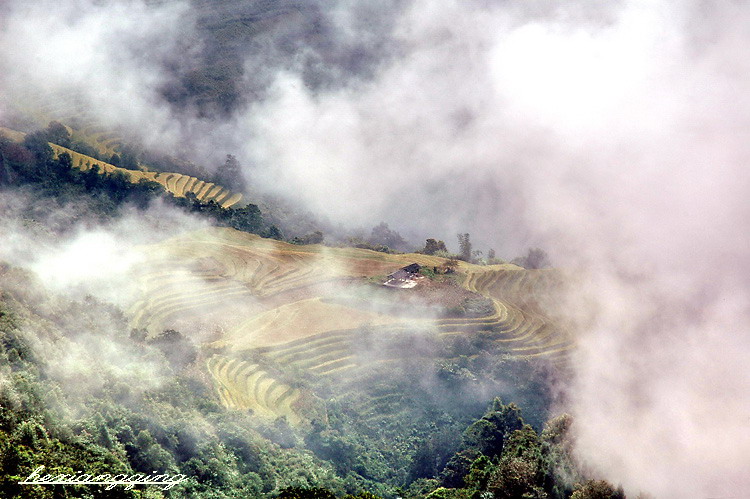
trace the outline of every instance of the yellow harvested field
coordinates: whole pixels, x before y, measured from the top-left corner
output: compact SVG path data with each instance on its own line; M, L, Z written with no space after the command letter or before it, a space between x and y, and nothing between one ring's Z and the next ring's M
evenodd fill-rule
M460 262L461 286L491 300L493 311L482 317L429 317L416 319L334 298L348 292L353 282L364 282L363 278L385 275L411 263L437 268L446 262L442 258L418 254L391 255L363 249L326 247L321 245L297 246L225 228L209 228L173 238L148 248L150 256L140 270L142 299L131 312L135 327L145 328L153 334L176 324L214 320L222 329L204 348L246 363L238 370L214 360L208 365L219 396L227 407L249 409L271 418L283 414L291 420L304 421L307 417L298 409L299 390L270 372L268 366L292 379L312 379L356 377L361 370L401 355L409 355L408 350L391 352L389 358L378 359L362 354L369 334L379 338L407 337L418 331L437 338L478 333L517 357L544 359L553 365L565 366L574 341L571 334L542 312L540 301L547 289L561 279L554 271L529 271L514 265L478 266Z
M319 245L300 246L267 239L226 228L212 228L166 241L159 246L160 258L184 267L192 265L193 271L201 280L200 292L186 282L184 286L172 287L169 295L164 296L164 289L144 283L160 280L151 278L147 269L141 277L145 297L137 326L149 329L151 317L163 317L163 307L176 312L192 308L198 301L207 307L218 306L240 288L268 308L268 312L244 317L237 321L238 326L226 333L221 342L234 348L257 348L315 335L322 332L360 327L364 325L413 327L403 319L328 302L321 298L325 292L358 278L383 275L414 262L429 266L441 266L445 261L438 257L415 254L392 255L356 248L332 248ZM468 289L492 299L495 306L495 313L482 318L437 319L431 322L432 326L444 334L472 328L492 328L517 341L528 340L549 321L529 304L536 285L544 284L543 271L528 271L512 265L482 267L461 262L458 268L466 274L463 285ZM209 261L210 265L199 272L195 270ZM162 265L152 270L164 273ZM548 343L536 343L540 349Z
M260 366L243 361L214 354L207 362L207 368L213 379L215 386L224 405L232 409L251 410L261 416L271 419L285 417L291 424L298 424L301 420L296 411L294 405L300 397L301 391L281 382L273 377Z
M196 193L197 197L202 200L205 198L208 192L214 185L213 183L205 183Z
M106 173L118 172L127 176L131 182L136 183L142 179L152 181L161 184L166 191L177 197L185 197L187 192L196 192L196 188L190 189L185 187L190 184L195 184L196 178L177 173L159 173L150 171L132 170L121 168L85 155L76 152L64 147L54 144L50 144L56 157L63 153L69 153L73 160L73 166L84 171L88 170L94 165L98 165L101 172ZM219 204L224 208L228 208L238 203L242 198L242 194L231 194L225 201ZM215 185L213 191L218 192L223 191L222 187ZM202 201L210 200L205 196L197 195L198 199Z
M221 206L226 208L229 207L236 205L242 198L242 194L237 193L233 193L228 197L224 200L222 201Z
M208 200L212 200L213 199L221 192L223 188L220 186L216 185L205 195L204 199Z
M401 322L397 317L355 309L332 303L327 303L318 297L287 304L250 318L224 336L224 342L236 349L243 349L270 346L328 331L350 329L361 327L362 325L379 326Z
M190 181L192 177L184 176L184 175L175 182L174 191L175 195L179 197L184 197L185 188L186 184Z

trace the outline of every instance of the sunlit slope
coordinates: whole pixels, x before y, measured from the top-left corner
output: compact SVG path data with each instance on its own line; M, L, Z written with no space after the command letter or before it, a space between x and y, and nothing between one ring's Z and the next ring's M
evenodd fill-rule
M286 384L275 378L258 364L214 354L207 362L207 367L213 378L217 391L222 402L226 407L240 409L252 409L255 413L270 418L285 417L293 424L298 423L301 419L297 414L301 391Z
M274 345L284 341L298 338L301 333L310 336L333 330L338 330L362 324L377 326L392 324L400 320L396 317L364 310L359 310L338 304L325 301L319 297L292 302L251 317L239 324L224 336L224 343L236 348L253 348Z
M196 198L203 202L214 201L224 208L231 207L241 200L242 194L233 193L216 184L206 182L193 177L177 173L165 173L149 171L131 170L111 165L55 144L50 144L56 157L64 153L70 154L73 161L73 167L85 171L97 164L101 173L123 173L131 182L136 183L142 180L152 181L161 184L166 191L177 197L184 197L189 193L195 194Z
M468 271L464 285L467 289L477 292L493 300L497 309L504 309L509 317L513 317L518 327L506 327L503 332L505 336L502 340L513 344L512 351L520 355L553 357L559 354L564 354L572 347L572 339L569 334L562 334L560 326L545 313L545 302L549 307L547 290L558 285L561 278L555 270L534 270L472 266Z
M18 142L22 141L25 137L26 134L12 129L0 126L0 133L12 140Z
M121 173L134 184L142 180L155 182L163 186L165 190L176 197L184 197L191 193L195 195L197 199L203 202L214 201L224 208L232 207L242 200L242 194L232 192L219 185L201 180L197 178L177 173L168 173L143 170L132 170L119 167L55 144L50 143L56 159L60 154L67 153L72 157L72 166L82 171L86 171L97 165L100 173L104 174ZM25 137L24 133L1 127L0 131L13 140L20 141Z
M206 364L223 403L230 408L249 409L269 417L285 416L292 422L306 419L298 409L299 400L312 401L320 383L372 378L374 372L410 361L416 347L424 358L455 355L438 346L444 338L469 337L476 341L489 342L512 356L544 359L555 364L564 363L572 344L572 336L543 313L540 298L560 277L553 271L528 271L513 265L478 266L460 262L457 279L462 287L492 300L492 312L482 316L454 316L427 307L410 316L396 306L408 298L410 290L389 290L391 301L342 300L351 290L360 290L362 283L380 289L372 278L385 275L413 262L433 268L446 263L442 258L417 254L391 255L362 249L293 245L225 228L211 228L177 237L147 248L148 260L139 270L141 298L130 311L134 327L147 330L152 336L167 328L177 328L205 344ZM372 404L390 404L403 394L387 390L380 394L372 394Z
M442 265L443 259L424 255L388 255L372 251L352 248L330 248L318 245L302 246L289 244L230 229L215 228L174 238L149 249L150 263L141 270L139 278L144 296L132 309L134 326L156 333L169 326L172 320L190 313L191 309L212 310L241 301L245 302L244 306L233 308L243 310L251 304L255 307L248 314L236 313L224 320L237 323L237 327L253 327L271 319L256 318L257 306L268 310L303 299L318 297L326 291L320 287L331 283L338 284L352 279L386 274L413 261L430 266ZM293 327L275 335L266 335L263 344L282 343L287 339L309 334L309 328ZM343 326L356 327L366 322L365 315L352 313L348 319L337 315ZM314 307L308 306L302 316L310 316ZM237 343L246 343L239 334L234 334ZM331 307L319 301L319 307ZM324 319L330 314L317 314Z

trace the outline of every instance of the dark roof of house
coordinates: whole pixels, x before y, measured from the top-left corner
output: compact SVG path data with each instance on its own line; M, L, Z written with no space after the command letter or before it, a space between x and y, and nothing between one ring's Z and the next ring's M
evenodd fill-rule
M414 275L419 273L421 266L415 263L412 264L408 265L389 275L388 274L388 278L393 279L410 279L414 277Z
M398 288L411 288L417 285L417 281L424 277L419 274L420 266L415 263L414 264L408 265L400 269L389 275L387 279L383 284L384 286Z
M405 271L404 269L401 269L393 273L388 276L389 279L410 279L413 275L413 273Z
M402 268L401 270L403 270L412 273L417 273L420 271L421 267L418 263L413 263Z

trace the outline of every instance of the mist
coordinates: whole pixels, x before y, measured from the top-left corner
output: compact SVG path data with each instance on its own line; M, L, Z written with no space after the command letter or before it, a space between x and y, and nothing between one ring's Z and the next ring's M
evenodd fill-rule
M0 261L32 272L48 291L66 296L71 299L80 300L90 296L126 309L139 297L140 291L133 276L137 268L144 263L146 245L153 244L185 231L197 230L209 226L208 222L157 200L144 210L126 206L113 220L98 222L95 214L87 213L86 207L70 202L62 206L48 200L36 198L28 192L2 191L0 195L0 208L3 214L0 223L3 244L0 248Z
M47 383L41 397L56 414L67 421L93 414L97 409L93 403L102 393L116 391L120 404L136 406L144 392L157 389L174 380L175 374L153 348L148 348L129 337L129 319L120 311L130 306L140 293L133 274L145 260L145 247L179 232L207 227L207 223L157 201L144 210L124 206L116 218L102 222L84 206L71 201L63 205L23 190L13 191L5 189L0 192L0 234L4 243L0 246L0 284L3 290L4 313L18 318L16 333L10 326L3 334L17 334L30 348L28 357L37 361ZM5 382L12 378L15 367L4 364L0 377ZM12 409L22 411L20 401Z
M456 232L470 232L479 250L492 247L509 259L530 245L546 248L555 264L577 277L559 312L578 323L579 337L568 409L575 416L579 457L598 473L634 494L641 490L662 497L713 497L743 494L750 484L745 465L750 446L750 377L745 366L750 350L750 226L749 126L748 12L741 3L695 2L494 2L396 2L384 8L364 2L343 2L313 11L325 20L331 44L303 46L305 39L288 30L295 50L279 51L279 31L243 53L244 81L238 88L241 98L229 113L206 115L190 105L178 107L164 98L164 87L195 63L204 41L196 28L198 16L187 2L78 2L9 2L2 24L2 94L21 100L21 87L49 97L72 91L91 114L109 126L121 126L149 146L186 153L210 163L230 151L245 164L248 182L262 191L291 198L303 208L350 227L385 222L413 238L440 237L451 243ZM378 22L362 23L363 11Z
M581 460L633 495L641 490L663 497L713 497L743 494L750 480L742 463L749 449L750 380L743 365L750 351L748 301L748 204L747 87L750 77L743 55L750 41L742 29L748 16L738 5L621 2L599 9L584 1L567 7L458 3L436 7L417 1L393 29L406 54L380 69L372 81L323 94L311 93L294 73L279 74L271 97L246 117L258 134L247 153L256 155L265 175L293 188L317 210L358 223L371 212L417 232L466 230L509 253L534 242L549 249L556 264L580 276L562 312L578 321L580 334L571 393Z

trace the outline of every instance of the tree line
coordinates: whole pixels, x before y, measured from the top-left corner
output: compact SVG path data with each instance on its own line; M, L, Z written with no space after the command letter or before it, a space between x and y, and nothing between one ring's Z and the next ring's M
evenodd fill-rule
M51 199L62 205L75 201L83 213L104 220L118 216L124 206L131 206L144 210L157 198L162 198L165 202L185 211L207 218L218 225L277 239L283 239L282 231L275 225L266 223L257 205L251 204L237 208L224 208L214 201L202 202L191 193L182 199L166 194L161 184L143 179L134 184L124 173L116 172L104 174L95 162L86 172L73 167L72 157L66 152L55 157L49 142L71 145L68 130L54 121L46 129L27 134L21 144L0 135L0 187L25 189L32 197ZM225 174L235 166L230 166L228 170L219 170Z

